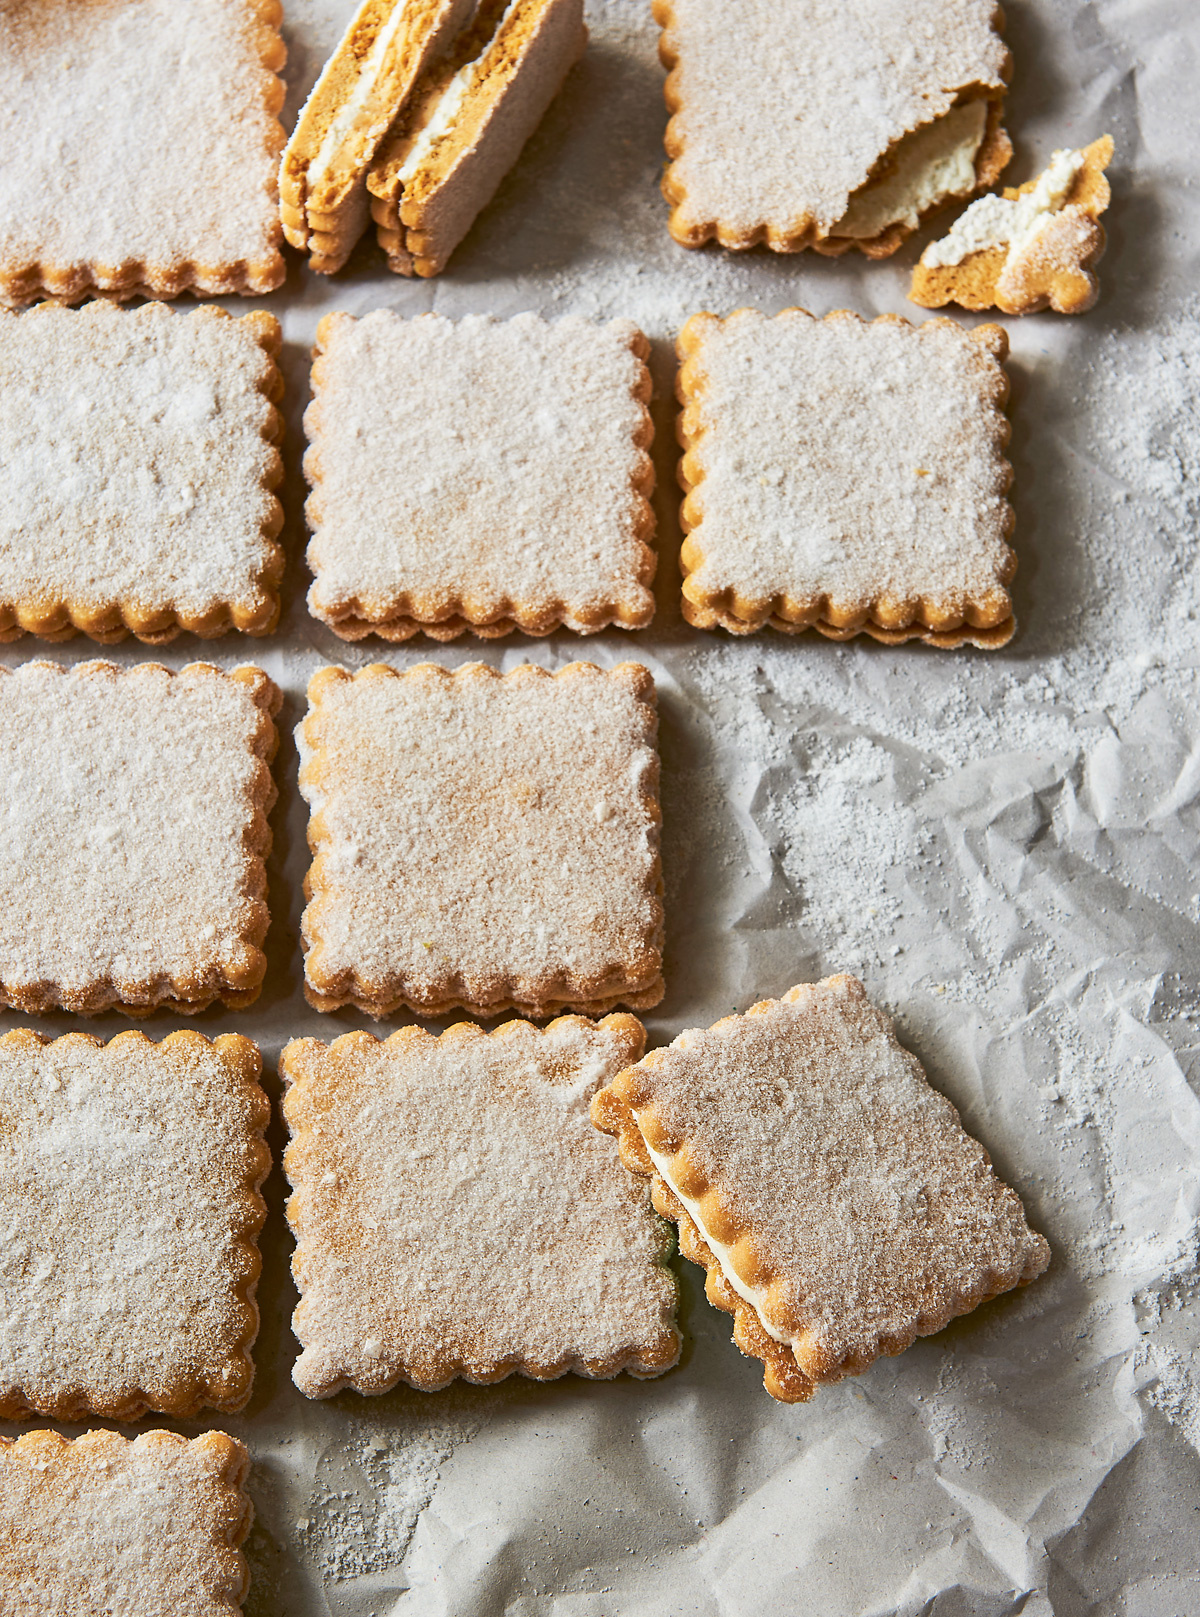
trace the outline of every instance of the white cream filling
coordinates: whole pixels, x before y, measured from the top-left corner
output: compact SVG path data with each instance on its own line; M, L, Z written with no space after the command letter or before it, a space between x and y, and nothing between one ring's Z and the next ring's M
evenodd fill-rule
M352 92L331 122L316 156L309 165L310 183L323 176L334 163L342 146L355 127L363 109L372 93L384 61L396 38L407 22L408 6L398 4L389 20L380 31L360 69Z
M997 195L986 196L973 203L954 224L947 236L930 244L923 253L920 262L922 266L931 268L956 266L971 254L997 247L1007 247L1006 266L1029 246L1051 215L1061 209L1085 160L1083 150L1062 149L1054 153L1050 164L1032 189L1013 200Z
M433 113L416 138L396 177L402 185L407 185L426 160L432 149L451 129L465 98L477 75L480 63L475 61L462 68L447 85Z
M968 196L976 187L975 159L985 134L988 106L984 100L976 100L952 108L944 116L906 135L895 150L893 171L885 177L860 189L851 199L845 214L830 234L869 240L897 222L915 230L926 210L950 198Z
M732 1263L732 1249L718 1241L705 1226L697 1203L684 1194L672 1177L667 1160L646 1143L646 1149L657 1171L688 1212L702 1237L718 1261L723 1275L735 1292L753 1307L763 1328L772 1339L779 1343L791 1346L791 1340L770 1323L762 1311L767 1296L766 1289L749 1286L736 1272Z

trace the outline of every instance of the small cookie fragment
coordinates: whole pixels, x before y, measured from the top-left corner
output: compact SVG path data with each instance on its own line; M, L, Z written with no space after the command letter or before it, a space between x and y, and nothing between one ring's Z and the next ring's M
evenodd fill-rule
M282 379L276 363L282 340L278 319L260 311L235 320L213 306L180 316L161 303L130 311L97 301L78 311L46 303L22 315L0 311L0 592L0 641L30 633L57 641L81 631L107 645L132 634L149 644L168 642L183 629L209 638L235 628L259 636L278 621L283 552L276 539L283 522L279 500Z
M235 1008L257 999L265 971L267 817L277 794L268 768L278 742L273 721L282 696L262 671L248 666L228 673L197 663L173 673L154 663L127 668L95 661L69 668L35 661L0 673L0 802L7 830L0 844L0 1003L35 1015L57 1007L88 1015L118 1005L133 1015L165 1004L190 1014L218 999Z
M129 1441L110 1431L93 1430L70 1442L52 1431L38 1430L16 1440L0 1437L0 1611L15 1614L53 1614L57 1617L110 1617L117 1612L136 1612L138 1617L227 1617L241 1611L250 1583L248 1563L239 1551L253 1520L253 1507L244 1487L250 1461L243 1444L215 1430L193 1439L156 1429Z
M306 998L321 1011L350 1004L379 1017L404 1006L429 1017L457 1008L486 1017L513 1008L541 1018L569 1009L589 1014L652 1006L662 998L662 892L655 693L650 672L633 662L606 669L573 662L554 675L526 664L503 676L478 663L450 672L426 663L403 672L378 664L351 675L335 667L320 670L309 685L309 714L297 730L301 792L313 809L308 834L314 857L305 885Z
M681 1250L707 1268L709 1300L736 1316L735 1340L744 1353L764 1360L767 1392L786 1403L808 1399L818 1384L858 1373L882 1354L895 1354L988 1299L1037 1277L1049 1265L1049 1245L1027 1226L1019 1197L996 1177L985 1149L963 1130L956 1108L929 1086L919 1062L899 1045L890 1020L871 1005L858 979L841 975L791 990L704 1030L691 1030L622 1073L592 1101L596 1127L618 1136L625 1165L653 1179L654 1206L680 1225Z
M488 1384L514 1373L549 1380L571 1371L591 1377L658 1376L679 1358L675 1279L665 1264L673 1245L645 1190L588 1122L588 1102L599 1086L644 1051L644 1030L634 1018L618 1014L598 1023L563 1017L542 1030L514 1020L487 1034L474 1024L458 1023L438 1038L410 1027L381 1042L359 1031L327 1046L313 1039L294 1040L283 1052L284 1110L293 1135L284 1160L294 1189L287 1212L298 1243L292 1267L302 1295L293 1323L303 1348L292 1375L309 1397L327 1397L348 1385L365 1394L384 1392L401 1380L424 1391L443 1387L456 1377Z
M431 69L379 149L367 180L379 242L394 273L432 277L440 272L519 155L587 44L582 0L483 0L476 20L444 63Z
M276 171L284 134L276 118L285 94L278 74L287 56L278 30L283 11L278 0L108 0L101 4L64 5L61 0L24 0L0 7L0 105L6 157L0 172L0 302L18 307L48 296L73 303L96 291L115 298L174 297L187 289L213 294L269 292L283 282Z
M321 320L313 372L314 399L306 414L311 570L310 610L343 638L405 640L419 631L443 641L469 631L492 639L518 629L541 636L560 625L588 634L608 626L643 627L654 614L651 489L648 342L631 322L545 321L528 313L506 321L476 315L456 322L432 314L409 320L378 310L361 320L335 313Z
M743 309L722 320L704 313L689 320L678 340L682 503L683 614L693 626L751 633L767 625L792 633L811 628L838 641L863 633L890 645L915 638L942 649L968 643L989 650L1006 644L1016 629L1009 590L1017 562L1008 544L1015 518L1006 496L1012 469L1002 453L1011 432L1005 414L1007 336L994 324L968 331L944 318L915 327L892 315L868 323L843 310L818 320L800 308L771 317Z
M55 1040L20 1029L0 1038L0 1225L7 1233L0 1255L0 1417L14 1420L36 1415L74 1421L89 1413L127 1422L149 1410L189 1418L206 1406L232 1413L246 1405L254 1378L250 1351L259 1326L254 1294L261 1263L256 1241L267 1211L259 1190L271 1163L263 1136L271 1110L260 1084L261 1056L251 1041L231 1034L210 1042L196 1032L175 1032L157 1045L131 1031L107 1043L77 1032Z
M472 12L473 0L363 0L312 90L285 150L280 171L281 216L288 243L310 253L310 268L329 275L342 267L368 222L367 171L382 138L409 98L424 69L444 50Z
M654 0L654 16L662 28L659 54L668 69L665 196L671 207L670 232L684 246L697 247L714 238L727 248L744 249L763 243L776 252L816 251L836 256L856 247L871 259L888 256L937 208L994 184L1012 154L1001 120L1011 58L999 34L1000 11L991 0L846 0L838 5L812 0Z
M1105 170L1113 158L1113 140L1107 135L1083 149L1056 151L1047 170L1021 187L978 199L959 218L946 236L928 245L914 271L910 299L929 309L954 302L971 311L995 307L1008 314L1020 315L1051 307L1058 313L1079 314L1094 306L1100 287L1094 271L1103 254L1107 238L1099 220L1112 196Z

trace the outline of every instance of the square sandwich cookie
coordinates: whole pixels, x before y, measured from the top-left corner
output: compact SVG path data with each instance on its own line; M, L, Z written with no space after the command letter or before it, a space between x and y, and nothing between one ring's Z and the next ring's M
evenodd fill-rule
M209 1041L196 1032L176 1032L157 1045L131 1031L107 1043L77 1032L52 1041L26 1029L0 1037L0 1293L0 1417L14 1420L37 1414L68 1422L89 1413L126 1422L149 1410L187 1418L207 1406L230 1412L244 1407L254 1378L250 1352L259 1324L254 1295L261 1264L256 1241L267 1211L258 1190L270 1167L263 1136L269 1117L257 1047L238 1035Z
M236 320L212 306L181 316L160 303L129 311L98 301L78 311L47 303L23 315L0 311L0 598L0 639L12 640L27 632L57 641L81 631L106 644L132 633L149 644L165 643L184 629L208 637L232 628L263 635L277 623L284 553L275 539L283 523L279 499L282 378L276 364L282 336L275 316L257 312Z
M895 1354L988 1299L1041 1275L1050 1261L1047 1242L1028 1228L1019 1197L994 1175L986 1149L963 1130L955 1107L929 1086L918 1061L898 1044L890 1019L871 1006L858 979L839 975L758 1004L703 1031L691 1030L620 1074L591 1104L596 1127L618 1136L625 1165L652 1178L654 1205L679 1224L681 1251L706 1269L709 1301L736 1316L734 1340L745 1354L764 1360L766 1391L783 1402L804 1401L819 1384L860 1372L882 1354Z
M378 238L394 273L430 277L439 273L517 158L586 45L583 0L482 0L474 22L444 60L431 66L377 152L367 180Z
M214 1430L192 1440L158 1429L130 1441L113 1432L93 1430L70 1442L52 1431L34 1431L16 1440L0 1437L0 1612L17 1617L111 1617L117 1613L136 1613L138 1617L226 1617L240 1611L249 1587L249 1569L239 1549L253 1520L253 1507L244 1487L250 1460L244 1445Z
M309 686L310 712L297 731L301 792L312 807L308 839L314 857L305 884L306 997L321 1011L352 1004L378 1017L404 1007L431 1017L458 1007L484 1017L514 1008L542 1018L568 1009L596 1015L623 1005L639 1010L661 1000L663 922L655 687L647 669L627 662L609 670L573 662L554 675L526 664L503 676L481 664L469 664L452 673L425 663L401 673L379 664L352 675L334 667L318 671Z
M678 339L682 506L683 615L695 626L749 634L767 625L792 633L810 628L839 641L862 632L891 645L915 638L944 649L967 642L986 650L1005 645L1016 629L1008 586L1017 567L1009 542L1015 520L1007 494L1012 472L1003 452L1008 440L1006 334L995 324L968 330L942 318L915 327L890 314L869 323L843 310L818 319L799 308L772 317L741 309L723 320L705 313L690 319Z
M610 626L643 627L653 615L652 487L649 343L629 321L596 324L574 317L551 323L527 313L507 321L476 315L457 322L431 314L410 320L380 310L358 321L342 313L325 316L318 329L305 466L310 485L310 610L344 638L407 639L419 631L443 641L469 631L489 639L518 630L541 636L562 625L584 634Z
M89 294L173 297L184 291L259 294L283 282L276 172L284 136L276 117L285 95L278 73L287 56L278 31L283 11L278 0L116 0L69 6L58 0L22 0L0 7L0 123L6 160L0 170L0 302L18 306L49 296L75 302Z
M281 694L260 670L247 667L229 673L198 663L173 673L154 663L121 669L103 661L63 667L36 661L0 674L0 802L6 829L0 844L0 1003L35 1015L59 1007L88 1014L117 1006L134 1015L165 1004L180 1012L198 1012L216 999L236 1008L257 999L267 964L262 947L268 924L265 862L272 839L266 817L277 796L268 767L278 742L273 721Z
M743 249L762 243L781 253L809 248L834 256L856 247L872 258L888 256L935 210L993 184L1012 154L1001 120L1011 57L997 30L1001 12L993 0L759 0L654 0L654 16L661 26L660 56L668 68L665 197L671 205L670 231L679 243L694 248L715 237L725 247Z
M284 1109L293 1137L284 1159L294 1190L287 1213L298 1242L292 1266L301 1295L293 1323L303 1348L292 1375L309 1397L330 1396L348 1385L363 1393L383 1393L401 1380L424 1391L440 1388L456 1377L487 1384L515 1373L548 1380L571 1371L593 1377L658 1375L676 1362L680 1350L669 1227L653 1214L645 1186L588 1123L588 1102L598 1087L644 1051L644 1031L634 1018L618 1014L597 1024L577 1017L560 1018L543 1030L515 1020L488 1034L473 1024L459 1023L439 1037L408 1027L381 1043L364 1032L348 1034L328 1046L310 1038L292 1042L283 1053Z

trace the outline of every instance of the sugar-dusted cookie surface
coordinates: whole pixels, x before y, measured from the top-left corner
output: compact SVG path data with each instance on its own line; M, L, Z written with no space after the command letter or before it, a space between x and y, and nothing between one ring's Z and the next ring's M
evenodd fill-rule
M283 512L274 492L283 474L280 456L282 379L275 361L282 342L277 318L260 311L235 320L212 306L179 316L160 303L131 311L97 301L78 311L47 303L22 315L0 311L0 615L0 640L29 633L60 640L80 630L107 644L132 633L151 644L170 640L182 629L210 637L232 628L259 635L275 627L284 554L276 542Z
M294 1191L287 1212L298 1242L293 1267L301 1295L293 1325L304 1348L292 1374L308 1396L327 1396L348 1385L375 1394L403 1381L429 1391L457 1377L491 1383L515 1372L546 1380L572 1371L594 1377L658 1375L676 1362L680 1349L668 1229L651 1211L646 1185L622 1167L617 1151L590 1126L587 1106L596 1089L644 1051L644 1031L634 1018L618 1014L597 1024L578 1017L560 1018L544 1029L513 1020L487 1035L475 1024L457 1023L439 1038L410 1027L381 1042L359 1031L327 1045L307 1038L286 1046L280 1067L289 1086L283 1107L293 1135L285 1160Z
M998 32L1001 12L992 0L738 0L654 0L654 13L663 30L659 53L668 69L665 195L671 206L670 233L683 245L696 247L711 239L740 250L763 242L777 252L814 248L835 255L856 246L870 257L888 256L936 207L994 184L1012 152L1000 118L1011 58Z
M0 1416L9 1420L36 1414L71 1421L90 1413L130 1421L149 1409L181 1417L208 1406L231 1412L246 1404L254 1377L250 1352L259 1322L253 1294L261 1264L256 1241L267 1211L258 1190L271 1164L263 1134L269 1118L258 1049L244 1037L224 1036L211 1043L197 1032L176 1032L157 1045L131 1031L107 1043L76 1032L53 1041L24 1029L0 1037L0 1225L7 1233L0 1255Z
M398 641L420 631L441 640L469 631L492 638L515 629L542 635L561 625L586 634L607 626L642 627L653 615L653 537L650 391L647 339L627 320L600 324L574 318L549 323L527 313L505 322L481 315L453 321L430 314L411 320L379 310L358 321L345 313L325 316L318 329L312 403L306 414L311 570L310 610L348 640L374 633Z
M250 1584L247 1563L239 1551L254 1515L244 1484L250 1459L242 1443L214 1430L192 1440L158 1429L129 1442L114 1432L94 1430L70 1442L52 1431L34 1431L15 1441L0 1437L0 1611L23 1617L109 1617L122 1612L144 1617L227 1617L240 1610Z
M384 135L411 95L424 69L453 42L455 31L469 21L474 0L363 0L312 90L284 152L280 174L281 213L287 240L310 255L310 268L328 275L340 269L369 221L367 170Z
M738 1317L735 1337L744 1352L765 1360L767 1390L785 1402L808 1398L817 1384L864 1370L879 1354L895 1354L992 1297L1037 1277L1050 1262L1047 1242L1028 1228L1019 1197L996 1177L984 1147L964 1131L954 1106L930 1087L917 1060L899 1045L890 1020L870 1004L858 979L842 975L795 989L703 1030L691 1030L622 1073L592 1101L596 1126L618 1136L627 1166L656 1178L655 1206L680 1222L682 1250L709 1269L709 1298Z
M282 697L260 669L242 667L229 673L198 663L173 674L153 663L120 669L103 661L64 667L35 661L0 673L0 801L7 829L0 843L0 1003L34 1014L56 1007L89 1014L116 1005L135 1013L166 1003L184 1013L200 1010L216 999L235 1007L257 999L267 962L261 948L268 926L265 861L272 840L266 817L277 795L268 769L277 741L273 719Z
M438 274L519 155L587 43L581 0L483 0L471 29L443 65L431 69L379 149L367 180L379 241L394 272L429 277Z
M95 289L114 295L172 297L189 288L208 293L263 293L283 280L276 170L284 136L276 118L285 94L277 73L286 55L278 30L283 12L278 0L103 0L79 6L58 0L23 0L0 7L0 121L6 157L0 169L0 302L18 306L48 295L74 302Z
M405 1005L426 1016L458 1007L483 1016L514 1008L542 1017L566 1009L595 1014L623 1005L639 1010L663 997L656 695L649 671L630 662L608 670L573 662L554 675L526 664L503 676L477 663L452 673L425 663L402 673L378 664L352 676L337 668L322 669L309 684L309 714L297 730L301 792L312 807L308 841L314 855L305 886L306 997L322 1011L350 1003L379 1016Z
M690 319L678 340L682 505L684 614L694 626L750 633L768 625L793 633L809 628L839 640L862 632L889 644L917 638L938 647L1004 645L1016 628L1008 586L1016 570L1008 486L1006 334L994 324L967 331L945 318L914 327L892 315L867 323L842 310L818 320L799 308L771 317L743 309L722 320L706 313Z
M1107 242L1100 220L1112 197L1105 171L1113 159L1114 143L1107 134L1083 149L1055 151L1047 170L1023 186L977 200L953 225L948 235L928 245L914 271L909 297L924 307L941 307L952 302L973 310L995 307L1008 314L1025 314L1049 307L1060 313L1079 314L1094 306L1100 289L1095 271Z

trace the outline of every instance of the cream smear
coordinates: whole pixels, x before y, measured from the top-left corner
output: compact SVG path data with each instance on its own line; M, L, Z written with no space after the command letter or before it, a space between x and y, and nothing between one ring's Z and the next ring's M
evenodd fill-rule
M407 185L427 159L435 145L452 129L467 94L478 78L489 53L516 4L516 0L512 0L503 13L485 50L474 60L463 67L446 86L431 116L419 133L398 174L401 185Z
M387 55L408 19L408 8L402 5L396 7L390 19L380 31L361 67L353 91L332 120L315 158L309 168L310 186L333 166L344 143L355 127L365 105L374 91L375 84ZM324 79L324 74L312 94L317 94ZM337 58L335 53L326 71L330 70Z
M952 108L942 117L906 135L896 148L894 170L878 182L869 183L852 197L846 212L830 234L862 239L874 238L896 222L915 230L924 212L948 199L968 196L977 186L975 162L986 129L988 102L976 100Z
M932 268L956 266L972 254L998 247L1007 247L1006 263L1010 263L1029 246L1049 218L1062 207L1086 158L1082 150L1065 149L1054 152L1051 162L1033 189L1012 200L994 194L979 199L955 222L947 236L930 244L921 256L921 266Z

